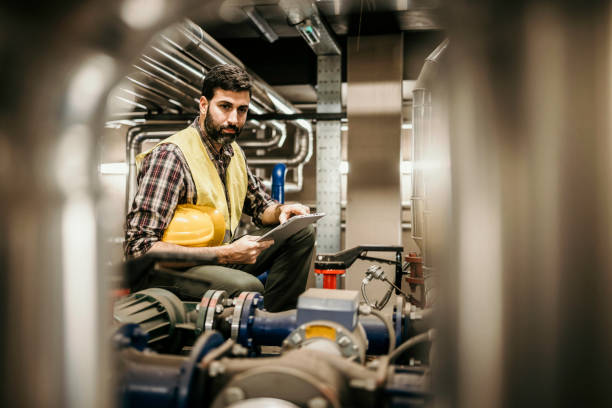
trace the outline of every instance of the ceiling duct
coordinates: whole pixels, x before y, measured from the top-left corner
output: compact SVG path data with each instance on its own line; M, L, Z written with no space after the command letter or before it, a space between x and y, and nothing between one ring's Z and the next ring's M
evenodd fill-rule
M279 0L279 7L285 12L289 24L295 27L298 32L318 56L325 55L341 55L340 48L331 29L320 14L315 4L308 0Z
M278 35L256 9L254 6L248 6L242 8L243 12L248 16L251 21L260 33L271 43L275 42L278 38Z

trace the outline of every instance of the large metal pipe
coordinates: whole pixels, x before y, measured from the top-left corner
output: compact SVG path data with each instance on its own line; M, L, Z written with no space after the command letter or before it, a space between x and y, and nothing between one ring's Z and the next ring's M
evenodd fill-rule
M114 377L112 360L106 346L109 317L107 278L117 272L109 267L104 226L115 216L102 211L100 188L96 174L107 93L128 71L128 59L144 47L154 31L174 21L200 2L188 0L155 3L162 8L146 26L135 27L134 14L121 9L127 2L87 1L36 5L36 12L4 3L0 6L1 38L11 38L0 47L0 58L3 62L0 78L0 209L0 265L1 293L0 322L4 328L0 343L0 366L3 380L0 386L0 407L110 407L114 402L110 381ZM30 44L44 42L44 51Z
M611 84L612 17L610 2L460 0L447 3L452 45L449 49L448 82L452 175L452 229L445 232L453 241L442 272L445 323L440 338L446 345L440 373L448 378L445 398L458 407L532 407L612 406L609 380L612 376L612 314L612 181L612 91Z

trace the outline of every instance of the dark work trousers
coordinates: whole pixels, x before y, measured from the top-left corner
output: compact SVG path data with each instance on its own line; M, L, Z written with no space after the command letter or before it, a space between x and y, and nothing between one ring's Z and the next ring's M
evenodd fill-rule
M259 255L255 264L215 265L208 265L196 266L182 272L162 268L158 268L148 274L138 286L138 290L148 287L157 287L169 290L184 300L199 300L208 289L225 290L230 298L244 291L254 291L263 293L265 309L271 312L277 312L295 308L298 296L305 290L307 279L310 272L314 251L315 234L313 225L303 229L282 242L276 242ZM255 277L268 270L268 277L264 288L260 281ZM262 235L274 227L268 227L250 233L250 235Z

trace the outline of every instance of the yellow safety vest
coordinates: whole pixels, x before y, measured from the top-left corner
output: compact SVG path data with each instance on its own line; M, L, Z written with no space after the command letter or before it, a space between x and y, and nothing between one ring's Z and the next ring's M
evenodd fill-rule
M214 164L211 160L198 132L192 125L162 141L149 151L139 154L136 158L136 163L139 169L142 161L154 148L164 143L172 143L178 146L185 158L195 184L197 195L196 205L209 206L221 211L225 219L226 233L226 239L232 236L239 224L248 184L246 162L241 150L236 142L232 143L234 153L226 173L226 181L229 203L226 199L224 187Z

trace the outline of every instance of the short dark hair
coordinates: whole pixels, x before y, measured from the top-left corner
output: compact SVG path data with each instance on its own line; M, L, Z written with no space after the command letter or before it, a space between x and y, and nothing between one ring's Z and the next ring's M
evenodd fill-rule
M211 100L214 95L215 89L220 88L226 91L240 92L241 91L248 91L251 96L251 78L245 70L237 66L228 64L223 64L212 67L207 73L203 82L202 89L202 94L206 99Z

